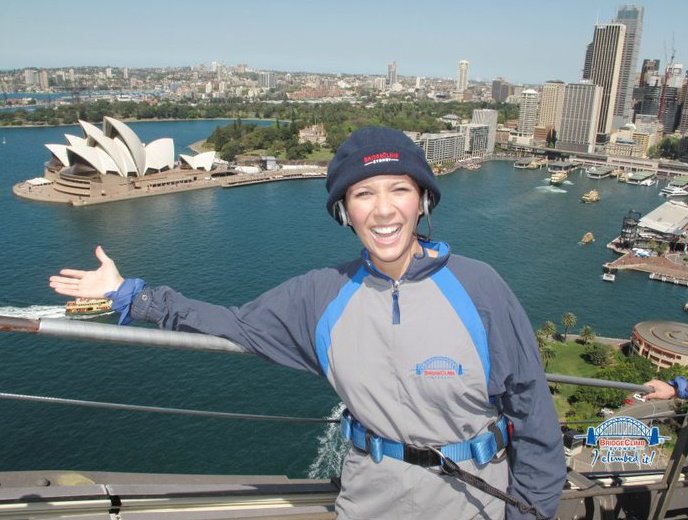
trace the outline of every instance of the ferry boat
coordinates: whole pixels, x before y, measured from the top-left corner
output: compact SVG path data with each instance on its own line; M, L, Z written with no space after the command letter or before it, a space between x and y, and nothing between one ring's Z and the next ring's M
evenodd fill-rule
M605 178L610 177L614 169L609 167L592 166L586 169L586 177L594 179L601 179Z
M98 299L77 298L76 300L68 301L65 306L65 313L67 316L94 315L104 314L112 312L112 300L106 298Z
M547 170L550 174L550 184L555 185L559 185L563 183L568 177L571 172L575 167L575 163L567 161L555 161L550 163L549 164Z
M582 195L581 200L582 202L587 203L592 203L597 202L600 200L600 196L598 191L594 189L589 191Z
M553 185L557 186L562 184L563 182L567 180L568 176L568 174L564 172L559 172L555 173L551 173L550 178L550 184Z

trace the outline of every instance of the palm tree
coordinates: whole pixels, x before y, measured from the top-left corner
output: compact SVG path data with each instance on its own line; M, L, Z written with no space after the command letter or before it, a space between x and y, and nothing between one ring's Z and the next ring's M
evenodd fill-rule
M546 371L550 360L556 356L556 351L549 343L546 336L541 332L543 331L539 331L536 335L538 346L539 353L542 361Z
M591 326L587 325L582 328L580 332L580 336L583 341L586 345L591 342L595 339L596 335L594 331Z
M568 330L572 328L576 325L577 318L574 314L570 312L565 312L561 318L561 322L564 328L564 341L566 343Z
M547 338L553 338L556 333L556 326L553 322L548 320L542 326L540 330L545 334Z

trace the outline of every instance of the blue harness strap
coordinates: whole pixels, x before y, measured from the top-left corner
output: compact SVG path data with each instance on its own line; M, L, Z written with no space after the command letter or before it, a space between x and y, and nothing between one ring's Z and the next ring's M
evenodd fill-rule
M385 455L403 461L424 466L435 466L440 464L440 457L427 447L418 447L383 438L370 431L352 416L346 409L341 416L341 433L343 438L352 442L354 447L369 454L374 462L379 463ZM454 462L473 460L479 465L487 464L497 453L509 444L508 423L505 417L500 417L497 421L491 424L486 432L480 434L470 440L433 447Z

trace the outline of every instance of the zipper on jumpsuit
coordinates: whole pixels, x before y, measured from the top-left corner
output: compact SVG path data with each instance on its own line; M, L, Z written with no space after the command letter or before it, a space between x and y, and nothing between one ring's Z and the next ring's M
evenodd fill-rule
M400 324L399 292L399 287L403 280L404 279L395 280L379 271L369 259L366 259L366 263L370 270L376 273L381 277L391 282L392 286L392 324L395 325Z
M395 325L400 323L399 295L399 285L401 284L401 280L392 280L392 324Z

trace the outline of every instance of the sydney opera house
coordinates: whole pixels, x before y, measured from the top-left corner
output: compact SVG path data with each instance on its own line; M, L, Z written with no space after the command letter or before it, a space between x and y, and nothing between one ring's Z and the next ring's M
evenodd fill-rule
M214 151L202 153L195 156L183 155L175 163L173 139L163 137L145 145L130 127L120 121L110 117L105 117L102 130L91 123L79 121L84 137L66 134L67 144L46 144L52 158L45 164L44 177L27 180L14 186L13 192L20 197L35 200L83 205L184 190L213 187L216 176L227 175L226 167L217 165Z

